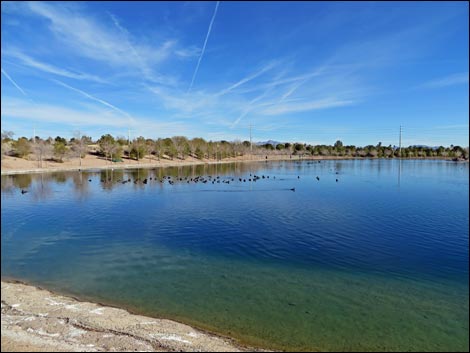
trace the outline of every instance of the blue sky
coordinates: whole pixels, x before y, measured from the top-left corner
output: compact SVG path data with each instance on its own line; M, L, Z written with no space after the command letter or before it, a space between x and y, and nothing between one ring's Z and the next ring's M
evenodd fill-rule
M2 129L15 131L16 137L37 135L71 137L76 130L96 138L108 132L116 136L142 136L154 138L181 135L217 140L249 140L249 125L253 125L254 141L273 140L332 144L339 138L346 144L398 144L399 125L403 125L403 144L451 145L456 144L468 146L469 130L469 5L465 2L188 2L19 2L2 1L1 6L1 117Z

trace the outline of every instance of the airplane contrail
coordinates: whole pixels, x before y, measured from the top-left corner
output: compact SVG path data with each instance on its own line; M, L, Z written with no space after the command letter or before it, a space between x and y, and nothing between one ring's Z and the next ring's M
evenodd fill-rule
M208 30L200 56L194 73L192 78L191 83L188 89L188 93L191 91L193 84L199 68L201 60L204 54L206 46L209 36L211 32L212 26L216 16L220 1L217 1L213 16L212 17Z
M54 82L67 88L75 91L85 96L90 99L94 100L108 107L121 113L130 118L130 115L126 112L105 101L95 97L83 91L76 88L70 86L58 80L54 79L51 80L54 81Z
M1 71L14 86L24 95L27 96L27 95L21 87L10 77L6 71L2 68Z

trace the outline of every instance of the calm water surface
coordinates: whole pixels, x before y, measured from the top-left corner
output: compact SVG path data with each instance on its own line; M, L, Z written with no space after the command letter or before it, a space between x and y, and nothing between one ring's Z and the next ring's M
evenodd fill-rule
M123 306L140 313L171 318L236 337L247 343L288 350L469 350L469 308L468 256L469 246L469 165L443 161L350 160L346 161L303 161L182 167L167 169L55 173L39 175L2 176L1 231L1 277L18 279L83 298ZM194 183L190 179L199 175L210 181ZM250 182L250 173L261 178ZM172 186L164 176L171 176Z

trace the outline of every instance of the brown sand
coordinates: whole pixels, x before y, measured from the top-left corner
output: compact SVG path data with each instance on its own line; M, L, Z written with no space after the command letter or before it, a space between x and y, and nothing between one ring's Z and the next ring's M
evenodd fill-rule
M225 158L219 161L212 160L202 160L190 157L183 160L179 159L164 159L158 160L154 157L145 158L139 161L124 158L122 162L111 162L99 156L89 154L82 161L81 167L78 158L65 160L61 163L50 161L43 161L42 167L38 167L38 162L34 160L29 160L16 157L4 156L2 161L1 170L1 175L25 173L45 172L73 170L106 169L116 169L137 168L135 167L146 168L180 166L200 164L210 164L240 162L272 161L287 160L312 160L335 159L353 159L350 157L336 157L306 156L301 157L293 155L291 158L289 154L282 154L268 155L268 160L265 155L248 155L236 157Z
M1 281L1 351L35 351L39 352L54 351L252 351L252 349L238 345L235 341L195 329L187 325L164 319L158 319L131 314L125 310L76 300L72 298L59 295L28 285Z

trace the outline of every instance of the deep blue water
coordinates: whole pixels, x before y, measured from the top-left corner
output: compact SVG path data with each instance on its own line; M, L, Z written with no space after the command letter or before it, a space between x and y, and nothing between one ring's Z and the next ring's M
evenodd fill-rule
M468 350L469 164L444 161L348 160L344 161L299 161L199 166L146 170L56 173L37 175L2 176L1 232L2 236L2 277L15 278L88 299L117 304L145 314L173 318L234 336L248 343L284 349L360 350ZM190 181L198 175L207 179L207 183ZM164 176L171 176L172 186ZM261 177L254 183L253 174Z

